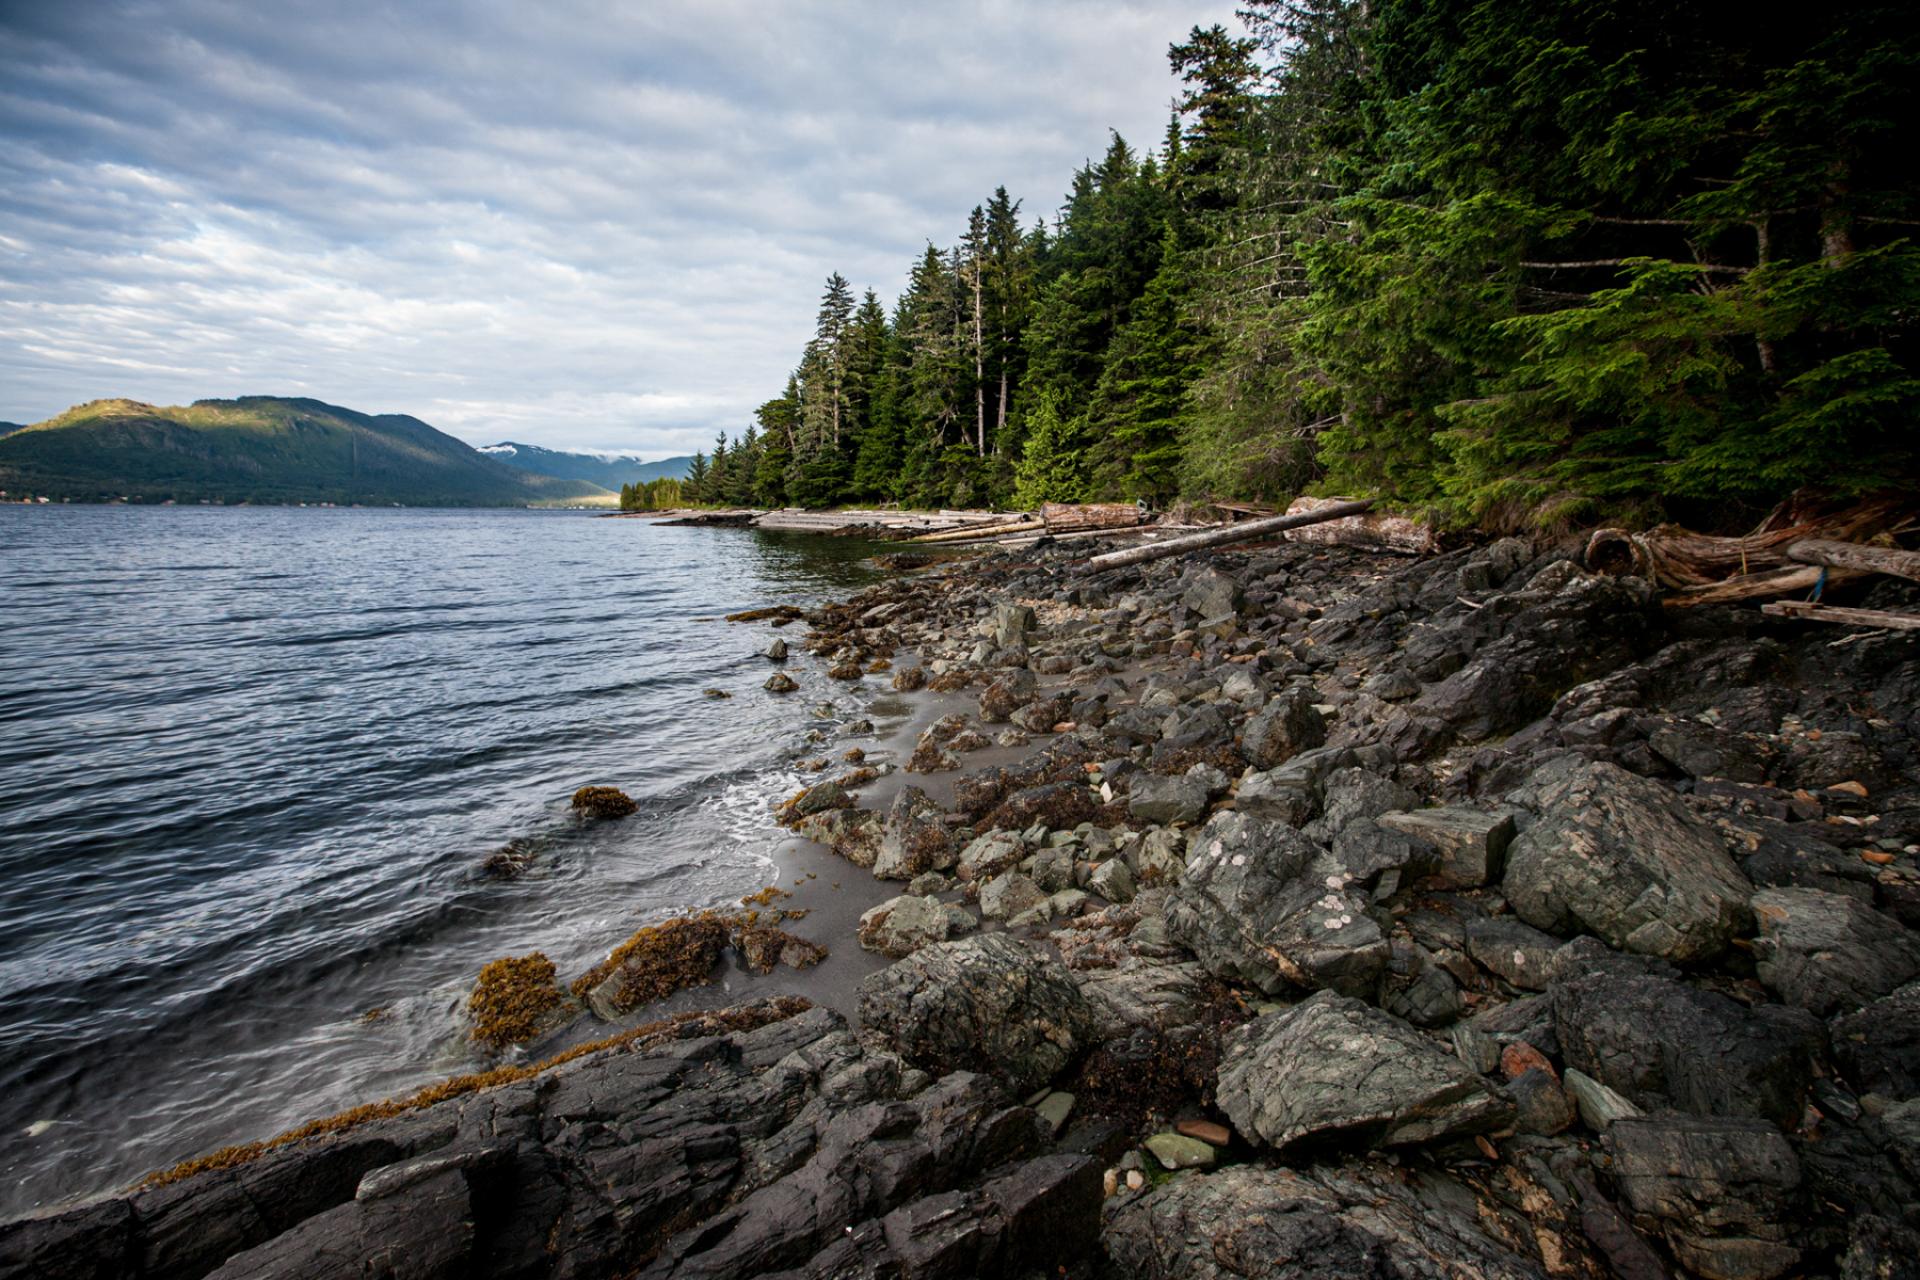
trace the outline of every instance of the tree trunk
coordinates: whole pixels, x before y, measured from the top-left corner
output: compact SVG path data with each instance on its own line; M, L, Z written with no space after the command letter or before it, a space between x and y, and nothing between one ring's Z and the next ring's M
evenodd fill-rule
M1807 539L1790 544L1785 552L1787 558L1798 563L1887 574L1920 581L1920 552L1907 551L1826 539Z
M1153 561L1195 550L1258 538L1268 534L1365 513L1374 506L1374 500L1368 499L1331 505L1306 513L1249 521L1163 542L1097 556L1088 561L1087 568L1093 572Z
M985 396L983 328L983 262L976 255L974 269L973 325L976 402L976 449L978 456L985 457L985 425L986 419Z
M1753 225L1756 235L1756 269L1765 267L1770 259L1770 228L1768 218L1763 214ZM1765 373L1773 374L1777 369L1774 345L1770 340L1763 337L1756 337L1756 348L1760 366Z
M1783 602L1764 604L1760 610L1767 615L1866 627L1908 630L1920 630L1920 615L1904 614L1886 611L1825 606L1803 601Z

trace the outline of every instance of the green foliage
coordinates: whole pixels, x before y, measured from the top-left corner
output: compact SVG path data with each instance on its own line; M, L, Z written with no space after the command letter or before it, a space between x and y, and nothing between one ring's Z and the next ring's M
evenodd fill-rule
M1088 485L1084 472L1084 423L1078 420L1069 421L1062 416L1058 396L1044 395L1031 417L1020 460L1015 469L1014 503L1022 507L1035 507L1046 502L1076 502L1085 499Z

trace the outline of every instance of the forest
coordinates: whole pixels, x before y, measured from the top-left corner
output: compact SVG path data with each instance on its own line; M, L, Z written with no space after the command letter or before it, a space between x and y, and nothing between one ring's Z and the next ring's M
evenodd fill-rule
M1098 499L1283 501L1300 492L1375 496L1449 526L1507 527L1594 519L1736 521L1807 485L1846 495L1915 483L1920 189L1904 122L1920 118L1920 10L1901 3L1815 6L1784 22L1744 20L1725 6L1629 0L1252 0L1237 30L1196 28L1168 54L1184 88L1157 148L1112 135L1048 217L999 188L971 211L952 247L927 246L892 305L832 274L793 374L738 435L718 438L676 495L686 501L766 506L889 503L933 507Z

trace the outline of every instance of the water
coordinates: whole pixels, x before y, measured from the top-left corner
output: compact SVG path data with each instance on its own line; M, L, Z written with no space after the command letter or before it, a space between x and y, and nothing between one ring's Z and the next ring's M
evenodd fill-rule
M726 626L717 615L769 603L807 601L866 580L868 545L740 531L666 528L571 513L4 506L0 521L0 1215L118 1187L152 1168L476 1066L454 1020L459 1001L486 959L542 948L565 974L580 971L651 914L726 901L765 882L776 838L767 803L797 783L789 767L813 698L763 696L765 630ZM588 783L619 785L643 805L635 820L582 827L566 811L571 791ZM538 871L509 885L479 878L477 864L511 838L537 843Z

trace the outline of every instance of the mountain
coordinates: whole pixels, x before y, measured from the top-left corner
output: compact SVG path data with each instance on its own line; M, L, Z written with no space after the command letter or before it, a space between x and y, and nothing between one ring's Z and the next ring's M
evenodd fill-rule
M25 424L0 421L0 436L4 436L13 432L24 429Z
M122 399L91 402L0 437L0 489L82 500L130 496L145 500L361 503L431 506L504 506L606 496L596 485L529 472L484 454L410 415L369 415L310 399L262 397L198 401L187 407L160 407Z
M585 481L616 492L621 486L666 477L681 479L686 478L692 460L690 456L676 457L650 462L629 455L608 455L550 450L543 447L511 442L480 447L480 452L528 471L552 477Z

